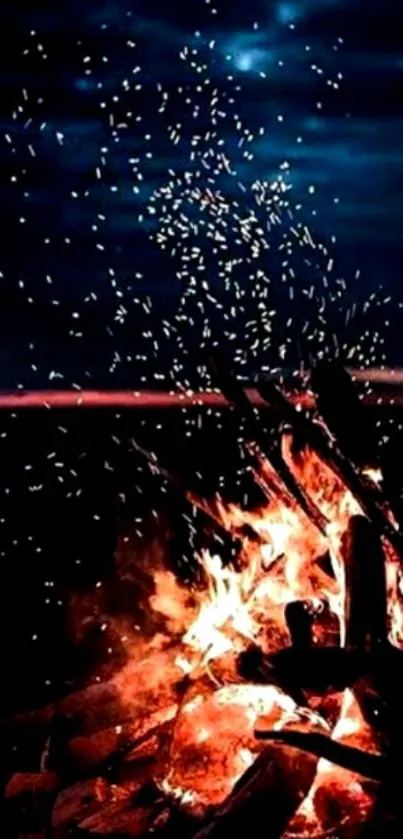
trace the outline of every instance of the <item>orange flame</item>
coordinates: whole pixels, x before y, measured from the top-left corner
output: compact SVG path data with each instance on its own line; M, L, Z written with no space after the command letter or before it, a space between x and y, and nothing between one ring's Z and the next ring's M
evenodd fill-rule
M250 512L216 498L213 511L225 528L236 535L244 534L237 568L225 564L220 556L204 551L197 558L203 570L205 584L202 590L181 585L173 573L159 569L154 576L155 590L149 601L154 612L162 618L168 638L177 642L173 659L169 653L169 668L157 674L152 667L153 684L178 681L178 673L188 688L183 699L163 685L176 715L171 741L159 763L157 782L165 793L194 815L203 817L209 809L222 803L262 748L269 748L253 736L256 723L272 729L292 724L330 729L324 718L313 712L314 700L309 708L301 708L277 686L244 683L236 670L218 666L230 657L235 661L251 644L273 654L291 643L285 612L287 604L303 600L315 616L314 644L345 644L345 576L341 542L351 516L363 513L353 495L315 453L307 449L295 456L286 435L283 441L283 457L293 475L328 523L323 534L287 494L274 496L263 508ZM334 827L363 821L371 811L375 795L356 776L321 759L312 785L290 823L285 837L331 836ZM352 690L344 690L338 719L331 735L336 740L371 751L379 749L371 729L365 721ZM391 642L403 648L403 589L398 558L390 546L384 544ZM367 478L379 484L382 475L367 471ZM125 685L127 697L134 688L130 677ZM338 624L338 635L335 641L334 623Z

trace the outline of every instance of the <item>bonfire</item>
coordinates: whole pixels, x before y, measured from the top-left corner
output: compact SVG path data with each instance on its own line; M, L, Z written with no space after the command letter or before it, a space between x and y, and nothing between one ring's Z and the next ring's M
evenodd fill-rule
M270 446L260 430L258 414L234 379L221 367L215 370L223 392L246 430L243 445L246 463L262 492L263 503L254 512L228 503L219 494L208 501L185 489L189 502L235 545L231 561L204 548L195 559L200 569L198 585L186 586L169 568L155 568L147 606L163 625L163 631L137 645L136 654L111 680L88 688L42 710L23 715L12 723L15 738L38 728L49 742L39 773L14 775L5 790L10 809L23 798L38 836L140 836L148 833L204 839L251 831L255 837L354 837L370 826L374 836L385 834L399 817L399 796L392 777L402 741L399 703L395 682L402 649L401 537L391 501L382 489L382 474L376 462L355 464L344 454L334 433L318 412L309 416L272 383L260 387L261 400L268 403L280 432ZM169 474L153 456L135 443L139 456L146 457L153 469L179 486L179 479ZM67 758L62 766L59 748Z

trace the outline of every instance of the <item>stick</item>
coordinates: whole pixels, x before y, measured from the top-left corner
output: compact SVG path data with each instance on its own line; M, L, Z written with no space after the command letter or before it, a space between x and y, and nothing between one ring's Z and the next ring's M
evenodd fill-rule
M221 839L225 836L251 835L256 839L264 839L281 836L301 800L308 791L315 776L317 761L311 754L293 754L288 750L273 746L266 749L239 781L231 794L218 811L196 835L193 839Z

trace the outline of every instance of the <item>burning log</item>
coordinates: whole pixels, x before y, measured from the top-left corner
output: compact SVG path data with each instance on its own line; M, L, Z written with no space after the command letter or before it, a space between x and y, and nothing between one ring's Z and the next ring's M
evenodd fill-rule
M78 725L93 727L91 722L98 717L102 717L106 709L115 707L119 700L119 695L115 684L113 680L90 686L69 696L55 703L30 712L20 714L14 718L1 721L1 728L5 735L12 728L14 733L20 731L24 732L32 726L41 727L46 730L50 729L56 718L70 718L76 720Z
M156 758L160 749L163 745L163 741L165 737L171 730L171 726L165 729L165 735L149 733L146 739L134 746L125 756L125 762L138 764L136 763L152 760Z
M26 794L38 795L51 793L55 791L59 784L59 780L56 774L52 772L45 771L37 773L15 773L7 784L5 791L5 798L14 798Z
M266 839L268 835L274 839L281 836L291 817L309 790L315 775L317 760L311 755L294 752L290 749L270 746L262 753L247 773L243 776L225 802L196 835L194 839L220 839L224 836L248 835L252 834L257 839Z
M132 732L133 740L139 738L150 729L172 718L176 712L184 675L183 671L177 664L177 659L182 650L181 644L172 644L165 649L157 650L151 648L146 658L127 665L108 682L92 685L42 709L20 715L2 723L4 734L12 728L14 736L19 730L23 734L31 726L42 727L50 733L58 720L68 720L77 735L82 733L88 736L112 727L127 724L133 724Z
M254 728L257 723L278 727L282 726L288 719L297 720L302 727L313 724L326 728L325 722L306 708L299 708L294 701L275 685L241 684L228 686L212 692L211 686L197 684L185 698L175 722L172 740L160 766L158 783L161 790L183 810L196 818L203 818L210 810L221 806L237 782L254 762L261 748L254 737Z
M377 794L379 790L379 785L369 780L363 780L356 772L346 768L341 768L340 761L336 765L322 758L318 764L316 776L308 795L290 823L286 836L310 834L337 830L339 835L345 839L353 835L359 825L368 818L373 810ZM351 761L357 749L369 757L380 756L378 743L372 727L365 721L353 692L345 690L339 718L332 733L331 740L339 745L343 744L350 747L349 757Z
M244 445L245 452L249 455L251 472L256 483L261 489L268 501L275 499L287 508L293 509L299 504L304 512L319 531L324 535L326 531L327 520L316 505L312 501L302 488L301 484L297 482L290 468L278 455L272 448L270 454L270 460L267 454L263 454L256 442L247 441Z
M55 831L63 831L71 828L79 824L83 819L88 817L98 811L104 803L111 799L113 794L110 785L102 778L98 778L88 781L80 782L60 793L56 801L52 816L52 826Z
M139 724L135 722L115 726L101 731L89 737L75 737L69 741L68 748L77 765L83 770L90 769L122 756L128 761L140 761L148 759L156 754L162 740L170 730L171 723L166 721L164 717L175 717L176 707L168 706L168 708L161 710L161 714L143 718ZM153 726L152 722L162 717L162 721Z
M163 829L169 819L170 811L163 803L159 802L149 807L143 806L131 807L127 804L113 804L104 808L99 812L83 820L79 825L79 830L91 834L106 836L111 835L115 836L122 835L132 838Z
M55 773L45 771L36 773L16 773L9 781L4 792L4 798L1 803L0 824L7 831L3 834L12 837L21 831L32 832L43 827L48 827L53 804L59 787L59 779Z
M385 646L387 639L386 617L387 613L387 603L384 558L381 542L369 521L361 516L354 516L350 521L342 546L345 571L345 601L346 645L348 649L356 649L369 652L375 651L380 644Z

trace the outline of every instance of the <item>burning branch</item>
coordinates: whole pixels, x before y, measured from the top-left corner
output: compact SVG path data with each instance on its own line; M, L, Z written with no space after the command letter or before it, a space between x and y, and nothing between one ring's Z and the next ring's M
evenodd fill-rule
M218 382L227 400L237 411L244 422L245 428L249 439L245 445L246 450L256 463L257 469L253 469L253 474L259 474L258 483L264 488L267 475L268 479L266 494L270 497L271 488L278 492L281 498L285 495L297 504L323 535L326 533L327 519L314 502L305 492L302 486L296 481L294 476L275 447L271 446L269 455L264 455L258 442L261 435L256 419L255 409L249 400L247 395L243 389L231 375L221 360L214 358L212 366Z
M306 444L312 448L324 462L353 494L365 514L378 529L380 534L386 538L402 558L403 556L403 540L401 535L390 521L384 510L388 503L379 489L373 482L365 482L353 465L331 441L319 425L311 421L301 412L297 411L291 403L273 383L268 382L258 387L259 393L266 402L280 414L281 418L291 425Z

